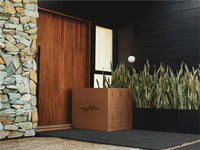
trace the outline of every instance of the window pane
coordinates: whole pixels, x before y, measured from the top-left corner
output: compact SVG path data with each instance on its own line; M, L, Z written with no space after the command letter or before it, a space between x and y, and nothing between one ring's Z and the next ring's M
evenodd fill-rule
M96 80L98 80L100 88L103 88L103 75L101 74L94 74L94 88L98 88L98 86ZM111 75L105 75L107 80L108 80L108 77L111 82Z
M110 63L112 63L112 58L113 40L113 31L110 29L104 28L97 26L96 27L96 40L95 57L95 70L107 71L111 71L110 67Z

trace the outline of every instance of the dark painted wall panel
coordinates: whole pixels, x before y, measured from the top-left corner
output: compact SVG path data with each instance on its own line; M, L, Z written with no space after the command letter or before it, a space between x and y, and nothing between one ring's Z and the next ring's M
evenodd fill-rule
M198 36L193 36L195 37L185 37L169 39L161 40L154 40L146 41L142 42L141 47L139 47L143 50L144 49L150 49L148 50L157 49L169 48L180 47L190 46L197 45L199 41L199 40ZM198 52L197 50L196 52Z
M175 3L168 4L164 4L164 2L162 5L162 2L153 3L152 6L147 8L146 10L148 11L149 15L154 15L158 14L159 11L159 14L172 13L176 12L181 11L192 9L199 8L199 4L200 2L197 0L189 0L187 1L182 1Z
M159 19L157 20L152 20L152 23L144 24L142 24L141 29L141 30L147 32L156 33L172 30L180 31L176 29L178 28L176 27L181 28L183 28L197 31L198 29L198 27L199 17L192 17L194 18L179 19L173 20L162 22L161 23Z
M138 56L143 56L145 52L145 55L153 57L168 56L181 56L194 55L197 51L195 50L199 48L199 46L197 45L195 46L180 47L170 48L156 49L149 51L151 50L147 49L142 51L137 51L137 56L140 57ZM185 49L184 51L182 50Z
M137 61L132 65L138 70L143 69L143 65L146 61L148 59L151 65L155 65L158 66L162 62L169 65L175 71L180 68L180 65L184 60L191 69L192 66L197 67L198 63L200 63L199 34L200 20L200 1L182 1L184 2L169 3L155 2L153 3L145 9L145 12L141 18L137 18L137 22L130 18L130 22L123 25L119 27L118 41L119 53L119 62L125 62L128 66L127 58L131 53L132 48ZM134 47L131 46L131 35L133 29L138 32L133 38Z
M154 15L150 15L147 17L143 19L146 23L151 24L152 20L159 20L159 23L163 23L162 22L166 23L172 21L176 21L184 19L197 17L200 16L200 9L198 8L194 8L196 9L190 9L186 11L179 11L171 13L160 14L160 13Z

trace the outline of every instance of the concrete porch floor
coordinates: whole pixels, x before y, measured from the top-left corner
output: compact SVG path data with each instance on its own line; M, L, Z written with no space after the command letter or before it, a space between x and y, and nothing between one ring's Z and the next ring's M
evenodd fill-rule
M28 138L15 139L0 141L0 150L142 150L138 148L130 148L118 146L108 145L102 144L98 144L86 142L82 142L73 140L69 140L57 138L44 137L46 138L40 137L32 137Z

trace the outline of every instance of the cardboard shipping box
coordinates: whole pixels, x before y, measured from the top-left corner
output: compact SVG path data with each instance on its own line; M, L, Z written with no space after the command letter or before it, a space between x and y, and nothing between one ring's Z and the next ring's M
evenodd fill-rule
M132 128L132 93L131 89L121 88L82 88L78 89L73 89L72 92L72 128L77 128L93 130L110 131L123 130Z

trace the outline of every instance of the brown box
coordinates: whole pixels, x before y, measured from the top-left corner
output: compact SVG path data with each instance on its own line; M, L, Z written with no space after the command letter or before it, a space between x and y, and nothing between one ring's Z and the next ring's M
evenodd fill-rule
M79 89L73 89L72 92L72 128L77 128L93 130L110 131L123 130L132 128L132 93L131 89L121 88L83 88Z

